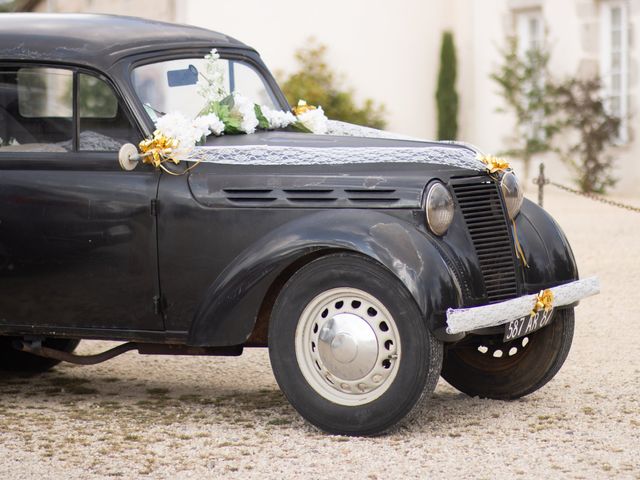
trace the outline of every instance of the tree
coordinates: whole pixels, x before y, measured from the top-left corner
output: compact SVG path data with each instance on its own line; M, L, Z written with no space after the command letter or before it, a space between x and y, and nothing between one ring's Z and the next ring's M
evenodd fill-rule
M386 124L384 117L384 106L371 99L366 99L361 107L357 106L353 96L353 91L342 87L338 77L326 62L326 46L317 44L310 38L309 46L296 50L295 57L300 69L279 82L286 97L290 104L295 105L299 99L304 99L310 104L322 106L328 118L376 128L384 128Z
M545 43L540 47L530 49L522 55L518 51L517 39L509 38L507 49L502 52L502 64L490 75L500 88L499 92L508 108L499 111L511 111L515 116L514 136L511 140L513 146L502 154L522 159L524 164L524 178L528 179L531 157L552 150L552 139L559 130L555 114L557 103L554 99L554 86L547 68L550 54Z
M584 79L572 78L558 85L555 92L562 118L562 127L572 129L577 133L575 142L567 145L562 151L562 158L576 174L575 179L581 191L588 192L605 193L607 187L613 186L616 182L611 173L613 162L612 158L604 153L605 149L615 143L620 126L620 119L610 114L606 111L601 92L601 83L598 78Z
M453 34L448 31L443 33L440 58L440 68L438 78L438 84L436 94L438 127L437 138L441 140L455 140L457 136L458 122L457 124L458 102L458 95L455 89L456 75L456 55Z
M27 6L28 2L24 0L0 0L0 13L11 12L24 11L26 6Z

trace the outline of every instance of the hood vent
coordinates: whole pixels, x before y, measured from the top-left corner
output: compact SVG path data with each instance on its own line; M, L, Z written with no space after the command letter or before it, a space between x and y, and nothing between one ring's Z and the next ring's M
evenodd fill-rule
M330 188L298 188L296 189L286 189L282 190L284 199L294 204L307 204L322 203L324 204L336 202L338 198L336 197L334 189Z
M377 188L373 189L363 188L352 188L344 190L348 200L355 203L366 203L370 202L375 203L380 203L391 204L399 201L401 199L395 194L397 190L389 188Z
M234 204L250 204L254 205L259 204L268 204L276 201L278 198L271 189L243 188L225 188L223 191L228 201Z
M241 188L229 187L222 190L223 197L232 205L253 206L268 205L282 207L294 207L298 206L319 207L333 206L345 208L371 208L392 206L400 202L400 198L395 189L385 188L334 188L306 187L279 189L257 188Z

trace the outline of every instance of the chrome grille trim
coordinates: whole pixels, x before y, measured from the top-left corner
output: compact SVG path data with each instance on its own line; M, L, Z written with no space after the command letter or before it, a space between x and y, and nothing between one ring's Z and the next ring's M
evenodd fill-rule
M497 302L518 296L517 282L516 261L513 249L513 243L502 202L498 184L486 177L474 177L472 178L452 180L451 185L457 202L464 219L468 232L474 246L484 282L486 295L489 302Z

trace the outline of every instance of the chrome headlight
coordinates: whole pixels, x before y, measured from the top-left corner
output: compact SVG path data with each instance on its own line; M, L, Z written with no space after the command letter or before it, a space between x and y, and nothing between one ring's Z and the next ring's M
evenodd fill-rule
M428 226L435 234L440 236L445 234L453 219L454 213L454 204L453 199L447 188L442 183L436 182L430 186L427 195L426 203L425 207Z
M523 201L523 190L519 183L516 175L512 171L507 171L503 176L501 182L501 187L506 207L510 218L514 219L520 211Z

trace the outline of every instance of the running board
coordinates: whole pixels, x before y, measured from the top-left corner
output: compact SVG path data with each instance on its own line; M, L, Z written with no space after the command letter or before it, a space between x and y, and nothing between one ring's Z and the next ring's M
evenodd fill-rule
M78 355L71 353L46 347L42 345L42 341L29 341L17 340L13 342L13 347L18 350L38 356L81 365L94 365L104 362L122 354L133 350L137 350L139 354L164 355L196 355L229 356L238 356L242 354L243 346L213 347L193 347L182 345L148 344L144 343L132 342L125 343L100 353L91 355Z

